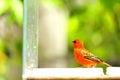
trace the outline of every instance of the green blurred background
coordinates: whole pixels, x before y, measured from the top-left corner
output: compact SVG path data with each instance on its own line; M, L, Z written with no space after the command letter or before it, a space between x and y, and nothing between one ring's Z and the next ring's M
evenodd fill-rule
M67 22L68 22L66 27L67 29L67 33L68 51L67 56L73 57L73 45L71 41L77 38L81 39L84 43L86 48L113 66L120 66L120 60L119 62L120 54L120 48L119 50L120 44L120 0L43 0L43 3L51 3L57 7L58 7L64 10L67 10L69 15L68 16ZM22 45L23 17L23 0L0 0L0 80L21 80L22 66ZM68 66L71 67L75 66L79 66L78 64L73 61L73 59L68 59Z
M0 0L0 80L21 80L22 64L22 37L23 21L23 0Z

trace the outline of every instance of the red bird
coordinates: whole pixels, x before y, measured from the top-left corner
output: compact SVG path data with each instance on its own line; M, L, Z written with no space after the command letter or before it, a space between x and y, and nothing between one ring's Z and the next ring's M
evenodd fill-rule
M76 61L84 67L89 68L97 67L95 66L98 64L103 64L108 67L110 67L112 66L108 64L96 56L92 54L92 53L85 49L82 41L77 39L78 40L75 40L73 41L74 45L74 57Z

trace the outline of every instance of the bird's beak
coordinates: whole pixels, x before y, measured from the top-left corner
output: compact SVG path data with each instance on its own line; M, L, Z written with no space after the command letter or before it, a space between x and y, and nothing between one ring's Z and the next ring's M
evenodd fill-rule
M74 41L71 42L76 43L75 39Z

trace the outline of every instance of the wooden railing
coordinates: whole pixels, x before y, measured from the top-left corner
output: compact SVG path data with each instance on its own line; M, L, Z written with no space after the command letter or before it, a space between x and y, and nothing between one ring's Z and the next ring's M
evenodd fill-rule
M106 76L105 73L104 75L102 68L44 68L29 70L27 74L23 75L23 78L27 80L120 80L120 68L118 67L110 67L112 68L107 68Z

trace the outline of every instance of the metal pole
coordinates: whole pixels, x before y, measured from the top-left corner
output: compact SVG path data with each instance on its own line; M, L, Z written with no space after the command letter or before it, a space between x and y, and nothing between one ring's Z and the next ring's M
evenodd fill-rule
M24 20L23 35L23 74L24 76L27 72L25 71L30 70L34 68L37 68L38 66L38 0L24 0Z

